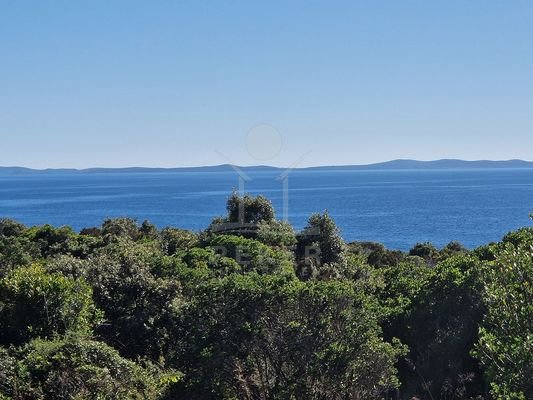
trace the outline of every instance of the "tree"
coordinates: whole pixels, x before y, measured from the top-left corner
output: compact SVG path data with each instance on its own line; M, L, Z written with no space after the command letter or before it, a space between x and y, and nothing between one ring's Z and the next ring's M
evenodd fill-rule
M287 248L295 245L297 242L296 236L293 227L288 222L275 220L268 222L260 221L256 239L261 242L267 245L276 247Z
M438 262L439 258L439 253L436 247L432 244L428 242L423 243L417 243L409 252L409 256L415 256L419 257L423 259L430 265L434 265Z
M32 242L36 244L39 249L40 255L44 258L53 256L59 254L71 253L76 248L75 243L76 233L69 227L64 226L57 228L48 224L46 225L33 227L28 229L25 234Z
M119 349L122 354L129 357L147 356L154 360L163 360L173 349L175 338L171 333L175 328L183 302L180 283L172 277L161 277L155 274L159 264L165 262L157 244L151 245L122 240L107 247L99 254L90 258L86 263L88 267L83 275L93 288L95 304L104 312L105 321L95 330L107 343Z
M527 228L522 228L512 232L510 232L503 237L502 242L500 246L503 250L505 244L511 244L516 247L516 246L525 245L533 243L533 228L529 227Z
M25 235L27 228L22 224L10 219L0 219L0 277L16 266L29 265L32 261L40 256L38 247Z
M262 221L265 222L271 222L275 217L274 209L270 200L263 196L253 197L249 195L240 196L234 192L227 201L227 221L233 223L239 223L256 224Z
M89 229L78 235L68 227L41 226L28 228L11 220L0 220L0 399L101 398L235 399L373 399L382 398L460 400L491 397L506 399L533 398L531 386L532 364L532 325L533 227L507 233L502 241L469 251L454 241L440 250L428 243L417 244L409 255L375 243L361 242L345 245L336 224L327 213L311 215L306 228L295 237L291 225L276 220L261 199L242 228L228 231L209 229L199 234L175 228L158 229L147 221L140 226L132 219L107 220L101 230ZM229 222L229 217L219 221L238 228L244 224ZM167 383L173 383L166 394L161 391Z
M373 266L378 267L396 266L406 259L405 254L397 250L389 250L385 248L385 246L379 243L369 242L353 242L348 244L348 251L353 254L361 254L365 256L368 263Z
M262 274L286 273L294 276L294 272L291 254L283 249L274 249L256 240L232 235L215 235L209 243L209 247L222 256L228 257L236 261L240 266L241 273L248 273L253 271Z
M83 334L88 334L95 323L99 321L100 315L93 303L92 296L92 290L84 280L69 278L57 273L48 273L42 266L35 264L30 266L18 268L13 270L0 280L0 320L2 328L0 332L0 344L19 344L38 337L49 338L69 332L77 332Z
M159 233L157 227L153 224L147 220L144 220L139 229L139 232L142 237L149 240L157 240L159 237Z
M243 276L233 275L218 281L210 281L196 288L193 302L184 315L180 335L183 339L180 355L177 359L177 367L186 374L175 398L198 398L285 399L295 398L308 399L379 399L386 391L397 386L394 364L402 350L400 346L381 341L375 302L347 282L303 282L283 276L259 275L253 273Z
M385 324L386 338L397 337L410 348L407 357L399 365L403 392L410 397L414 395L420 399L442 398L465 399L477 395L485 395L479 365L469 354L477 339L477 327L483 315L483 308L477 276L480 263L475 257L460 254L438 264L434 267L405 264L386 270L386 292L383 297L386 304L393 308L393 318Z
M451 241L445 246L441 249L439 257L440 260L444 260L458 254L465 254L469 252L467 248L465 248L462 244L457 241Z
M4 395L13 400L62 399L157 399L165 390L166 382L179 380L180 374L170 371L164 374L152 366L144 368L132 361L122 358L116 350L102 343L73 337L50 341L35 340L18 349L4 350L0 349L0 398Z
M326 210L323 214L313 214L308 220L306 227L297 236L297 241L296 254L298 258L298 276L302 279L306 280L314 277L321 277L325 278L335 276L339 276L338 270L344 270L346 261L346 246L341 236L340 230Z
M183 250L198 246L199 242L198 235L192 232L176 228L167 227L167 228L162 229L161 233L162 251L171 256L180 250Z
M34 260L40 257L39 248L26 237L22 236L4 236L0 235L0 276L1 276L8 272L13 268L17 266L22 266L29 265Z
M479 359L486 370L487 378L491 385L491 391L494 398L517 399L529 399L533 397L533 333L533 241L526 243L517 242L517 247L509 243L498 253L495 261L486 263L482 271L481 279L484 289L484 299L487 311L479 330L479 341L473 354Z
M26 226L11 219L1 218L0 221L0 236L11 237L18 237L22 236L25 231L27 230Z
M120 238L127 238L136 241L141 237L141 233L137 223L134 219L128 218L116 218L112 219L106 219L102 226L101 233L107 244Z

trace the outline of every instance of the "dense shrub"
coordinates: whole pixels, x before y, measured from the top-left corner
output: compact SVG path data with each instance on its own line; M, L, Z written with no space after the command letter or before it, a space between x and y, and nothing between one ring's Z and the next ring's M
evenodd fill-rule
M235 260L240 266L243 273L253 271L264 274L280 273L283 272L293 274L293 266L291 256L287 251L280 249L274 249L256 240L230 235L216 235L209 243L209 247L219 254Z
M329 213L311 215L303 231L296 233L288 223L275 220L271 203L266 198L232 195L227 203L228 215L218 219L203 232L195 233L171 227L160 230L147 220L140 224L129 218L109 219L99 228L84 229L79 234L67 227L39 226L30 228L11 220L0 219L0 399L253 399L396 399L409 400L532 399L533 277L533 228L524 228L506 235L501 242L488 244L472 251L453 241L439 250L428 242L415 245L409 253L387 249L378 243L356 242L346 245Z
M14 400L77 399L158 399L164 392L166 382L179 379L179 375L170 371L164 376L155 368L144 368L131 361L122 358L116 350L102 343L74 338L50 341L35 340L17 350L0 350L0 396L5 395Z
M302 283L292 278L252 273L246 276L233 275L218 281L211 281L197 289L194 303L184 317L182 354L178 359L178 368L186 373L177 398L238 398L261 399L284 398L328 399L360 398L369 399L380 398L381 394L397 385L394 363L403 348L381 340L375 302L364 294L356 292L352 284L339 282Z
M48 273L42 266L35 264L28 267L22 267L13 270L0 280L0 344L19 344L38 337L49 338L69 332L88 334L93 324L98 321L100 314L93 304L91 287L83 280L70 278L57 273Z
M529 234L526 240L507 240L507 243L516 243L518 246L507 245L499 252L495 261L487 264L483 269L481 279L484 287L483 298L488 310L481 324L479 332L479 341L473 354L480 360L485 369L487 378L491 385L491 392L495 398L505 398L528 399L533 398L533 241ZM517 236L523 236L521 231Z

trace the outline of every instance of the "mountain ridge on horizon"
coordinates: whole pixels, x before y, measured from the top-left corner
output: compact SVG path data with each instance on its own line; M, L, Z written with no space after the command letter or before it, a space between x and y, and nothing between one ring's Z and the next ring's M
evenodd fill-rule
M533 169L533 162L520 159L502 160L478 160L444 159L425 161L410 159L396 159L382 162L367 164L335 165L331 165L288 168L264 165L246 166L237 166L230 164L184 167L96 167L79 169L75 168L54 168L38 169L26 167L10 166L0 166L0 174L7 175L46 174L71 173L134 173L167 172L208 172L227 171L234 167L244 170L284 170L289 169L310 171L315 170L410 170L455 169Z

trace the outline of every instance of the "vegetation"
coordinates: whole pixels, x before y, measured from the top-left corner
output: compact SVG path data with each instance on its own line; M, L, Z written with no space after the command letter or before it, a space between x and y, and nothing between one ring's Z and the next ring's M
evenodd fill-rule
M8 219L0 220L0 399L356 399L533 399L533 227L507 234L501 241L470 251L454 241L440 250L429 243L416 244L409 252L392 251L379 244L367 242L345 243L336 224L327 212L311 215L304 230L296 232L288 223L276 220L272 204L265 198L233 195L228 199L227 216L215 219L205 231L197 233L170 227L160 230L146 220L141 224L127 218L105 220L101 227L87 228L78 233L67 227L28 227Z

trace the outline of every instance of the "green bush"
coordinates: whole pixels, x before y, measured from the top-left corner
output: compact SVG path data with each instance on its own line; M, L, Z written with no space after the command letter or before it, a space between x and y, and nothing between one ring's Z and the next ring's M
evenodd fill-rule
M246 273L253 271L263 274L286 273L293 275L294 271L291 256L287 251L280 249L274 249L256 240L230 235L215 235L209 243L209 247L217 253L235 260L241 267L241 272Z
M35 264L30 266L18 268L13 270L0 280L0 319L2 328L0 332L0 344L19 344L38 337L49 338L69 332L77 332L83 334L88 334L95 323L99 321L100 313L93 304L91 287L83 280L70 278L57 273L48 273L41 265Z
M418 244L408 254L369 242L345 244L336 225L328 213L311 215L304 230L296 234L289 224L275 220L272 206L266 198L233 195L228 203L228 216L199 234L175 228L158 229L146 220L140 227L134 219L122 218L105 221L101 229L87 228L78 234L68 227L55 228L49 225L28 228L12 220L0 219L0 399L102 399L106 398L225 399L420 399L424 400L533 399L532 377L533 228L524 228L506 235L501 241L470 251L454 241L439 250L429 243ZM240 222L238 209L241 205L250 206Z
M155 368L144 368L129 360L122 358L116 350L102 343L90 340L82 340L75 338L67 338L63 340L46 341L37 339L18 349L9 351L0 349L0 365L3 369L0 373L0 394L13 400L80 399L157 399L164 391L167 382L179 379L180 375L170 371L164 376Z
M516 399L529 399L533 397L533 241L529 233L527 240L507 240L508 244L498 253L495 261L486 264L482 271L481 280L484 288L483 297L487 308L487 312L481 324L479 332L479 341L473 354L480 360L485 369L492 393L495 398ZM517 243L516 247L508 243ZM515 236L522 236L523 232Z
M185 373L185 378L175 398L230 398L281 399L288 398L315 399L343 399L350 398L379 399L384 392L397 386L394 363L403 350L401 346L382 341L377 316L377 303L364 294L355 290L353 285L345 282L301 282L293 278L252 273L244 276L233 275L221 280L213 280L197 288L193 302L184 314L181 334L183 342L176 366Z

